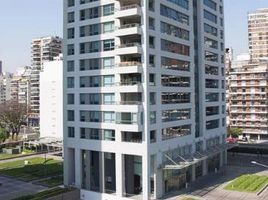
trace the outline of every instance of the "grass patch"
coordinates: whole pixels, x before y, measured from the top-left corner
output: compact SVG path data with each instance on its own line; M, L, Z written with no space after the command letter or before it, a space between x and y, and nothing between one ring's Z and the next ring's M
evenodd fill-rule
M268 176L250 175L243 175L237 178L226 186L225 185L224 189L229 190L237 191L242 192L250 192L255 193L257 192L267 184L268 184Z
M17 157L22 155L20 154L8 154L0 153L0 160L5 159Z
M186 197L182 198L182 200L198 200L198 199L190 197Z
M41 200L61 194L71 191L71 189L65 188L54 188L52 189L43 191L35 194L27 195L13 199L14 200Z
M0 174L9 176L19 178L25 181L29 181L36 180L48 177L50 176L61 175L63 174L63 170L62 161L55 160L51 159L47 159L45 163L45 159L40 157L35 157L37 158L33 158L27 159L14 161L10 162L0 163ZM29 161L29 165L24 165L25 160Z
M53 177L43 180L36 182L43 185L44 185L48 187L53 187L58 186L63 184L63 177L61 176L55 176L57 177Z

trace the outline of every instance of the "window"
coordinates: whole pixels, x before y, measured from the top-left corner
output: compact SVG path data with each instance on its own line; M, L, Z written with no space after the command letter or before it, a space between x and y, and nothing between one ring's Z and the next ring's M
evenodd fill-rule
M151 86L155 86L156 84L155 78L155 74L149 74L149 85Z
M204 40L206 47L216 49L218 49L218 42L215 40L211 39L207 37L206 36Z
M74 138L75 136L75 128L73 127L68 127L68 137L70 138Z
M215 102L219 101L219 94L217 93L206 93L206 102Z
M115 120L115 113L113 112L104 112L104 121L103 122L109 123L113 123Z
M113 130L103 130L104 134L104 140L109 141L115 141L115 131Z
M80 86L81 88L90 87L101 87L101 76L81 76L80 79Z
M218 115L219 113L219 107L217 106L213 106L211 107L206 107L206 116Z
M179 76L171 75L162 75L161 78L161 82L162 86L167 87L190 87L190 77Z
M97 105L101 104L101 96L98 92L98 94L93 93L87 94L89 93L81 93L80 96L80 104L83 105Z
M217 16L205 10L204 11L204 18L210 21L215 23L216 25L217 23Z
M74 71L74 61L67 61L67 72L70 72Z
M74 77L67 77L67 88L74 88L75 84L74 81Z
M155 38L153 36L149 36L149 47L151 48L155 48Z
M100 52L101 48L100 47L100 41L91 41L93 42L80 43L80 54L91 53Z
M149 57L149 63L150 67L155 67L155 56L150 54Z
M217 5L214 1L210 0L204 0L204 4L210 8L216 11L217 9Z
M156 130L151 130L150 133L150 143L155 143L156 141Z
M71 7L75 5L75 0L68 0L68 7Z
M162 141L167 140L179 137L183 137L191 134L191 125L182 125L184 126L169 127L171 128L162 129Z
M185 45L181 44L166 40L162 39L161 40L161 50L174 53L181 55L189 56L190 54L190 47Z
M204 26L204 30L205 32L214 36L217 36L218 35L218 31L217 28L216 28L205 23Z
M151 111L150 114L150 124L155 124L156 122L156 111Z
M218 54L207 51L205 51L205 60L207 61L214 62L218 62L219 59L218 56L219 58Z
M75 29L73 28L69 28L67 31L67 38L69 39L73 39L75 36Z
M75 99L74 96L75 98L74 94L67 94L67 104L74 104L75 100Z
M114 84L114 75L107 75L103 76L103 85L104 87L109 86L113 86Z
M69 14L68 12L67 19L68 23L76 22L75 21L75 13L74 12L70 12Z
M165 57L161 57L161 64L162 68L174 70L187 71L191 70L190 69L190 63L189 61L185 61L171 58Z
M67 45L67 55L74 55L75 53L74 44L71 44Z
M68 110L67 113L67 120L70 121L74 121L75 119L74 110Z
M108 94L104 94L103 97L103 103L106 105L110 105L114 104L115 100L115 96L114 93L106 93Z
M112 68L114 67L114 57L106 57L108 58L103 58L103 69Z
M100 0L80 0L80 4L84 4L98 1Z
M114 22L105 22L107 23L103 23L103 33L109 33L114 31Z
M162 33L174 36L181 39L188 40L189 40L190 36L189 35L189 31L186 30L176 26L163 22L162 21L160 25L161 33Z
M186 103L190 103L191 98L190 97L190 93L180 92L172 92L168 93L162 93L162 104L171 104Z
M191 111L190 109L178 109L176 110L166 110L162 112L162 122L169 122L173 121L186 120L190 119L190 115Z
M155 30L155 22L154 18L150 17L149 18L149 29L151 30Z
M154 0L149 0L148 2L148 6L150 11L154 12L155 8L155 4Z
M189 25L189 16L186 15L173 9L172 9L161 4L160 7L160 11L161 15L169 18L179 22L183 24L185 24Z
M105 16L112 15L114 12L114 4L107 4L109 5L104 5L103 8L103 16Z
M189 6L189 0L168 0L168 1L173 3L179 6L188 10Z
M219 128L219 119L215 119L217 120L211 120L206 122L206 129L208 130L212 129Z
M100 17L100 7L92 7L94 8L83 9L85 10L80 10L80 19L81 21L89 19L97 18Z
M104 40L103 43L103 50L105 51L109 51L114 50L114 39L110 39L108 40Z
M154 92L150 92L150 103L151 105L155 105L156 103L156 93Z

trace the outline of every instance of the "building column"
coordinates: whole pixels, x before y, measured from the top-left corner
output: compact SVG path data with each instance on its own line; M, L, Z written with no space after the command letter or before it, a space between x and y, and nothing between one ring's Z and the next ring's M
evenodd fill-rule
M193 183L196 179L196 170L195 165L194 163L191 167L191 180Z
M119 153L116 153L115 157L116 161L116 194L118 197L122 197L123 196L124 188L125 181L124 180L124 174L125 174L124 170L124 166L123 155Z
M223 151L221 152L220 153L220 164L219 162L220 169L224 164L224 151Z
M202 161L202 176L208 175L207 174L208 171L207 166L207 159L206 159Z
M163 170L161 169L157 169L156 173L155 186L155 195L156 199L160 199L164 194L163 187Z
M150 183L149 185L150 178L150 174L149 176L148 172L150 168L149 164L147 163L149 162L148 155L143 155L142 158L142 192L143 198L141 199L146 200L150 199L150 187L149 189Z
M227 165L228 161L227 152L227 150L225 150L223 156L224 165Z
M81 188L81 168L82 170L81 165L81 150L79 149L75 149L75 151L74 155L75 153L74 157L75 156L74 160L75 162L74 161L75 168L74 166L75 170L75 185L79 188Z
M101 192L104 193L105 193L105 174L104 159L104 154L103 152L99 152L99 171L100 169L99 173L100 189Z

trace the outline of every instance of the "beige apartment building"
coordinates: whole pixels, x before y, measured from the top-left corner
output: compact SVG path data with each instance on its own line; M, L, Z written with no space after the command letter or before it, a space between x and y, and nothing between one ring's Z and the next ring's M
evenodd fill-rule
M266 59L267 61L268 57L268 8L264 8L266 9L259 9L253 12L248 14L248 27L249 45L249 49L252 60Z
M253 63L249 61L244 60L240 60L233 63L232 67L229 74L229 118L229 126L232 127L242 128L244 136L248 136L252 139L268 139L268 106L267 102L268 82L267 84L268 76L268 62L258 63Z

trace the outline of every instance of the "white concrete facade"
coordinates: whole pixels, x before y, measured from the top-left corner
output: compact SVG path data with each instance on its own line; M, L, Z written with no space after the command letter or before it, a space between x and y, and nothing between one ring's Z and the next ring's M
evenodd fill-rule
M62 104L63 100L63 96L62 92L63 88L63 82L62 78L63 70L63 62L59 60L60 61L53 61L44 63L43 71L40 72L40 137L53 137L61 139L63 138L63 106Z
M64 185L74 185L81 189L81 199L90 200L123 200L137 198L145 200L160 198L175 188L179 190L186 182L194 181L200 170L202 176L213 168L207 160L201 161L186 168L180 172L181 176L170 174L166 167L171 160L175 161L180 158L187 158L199 152L206 152L225 143L226 132L225 117L224 37L223 32L223 0L204 1L194 0L175 1L177 0L149 1L132 0L128 1L119 0L81 1L64 0L64 7L64 126ZM108 176L104 157L108 155L114 160L116 181L113 178L113 174ZM219 168L225 163L225 149L221 150L217 156ZM135 160L134 181L129 179L131 159ZM107 139L105 130L112 133L112 137ZM85 59L99 59L93 64ZM98 29L87 25L100 24ZM134 187L133 194L129 188L133 182ZM71 104L68 100L71 95L74 99ZM214 18L210 20L203 17L206 9L206 17ZM112 28L106 32L108 22ZM105 66L108 59L110 63L109 67ZM96 130L98 136L92 134ZM92 168L98 168L95 173ZM180 179L182 183L175 182ZM191 177L187 177L188 171ZM99 180L93 178L97 176Z

